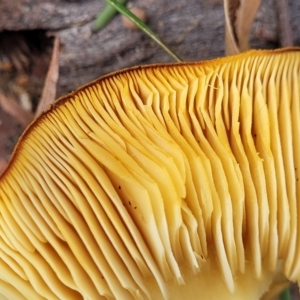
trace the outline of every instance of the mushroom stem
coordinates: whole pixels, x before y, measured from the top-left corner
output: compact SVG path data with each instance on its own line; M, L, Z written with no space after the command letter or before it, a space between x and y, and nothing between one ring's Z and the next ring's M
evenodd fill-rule
M192 273L188 267L181 267L182 274L186 284L179 285L171 281L167 283L167 288L169 292L169 300L180 300L184 299L195 300L203 299L216 300L224 299L229 300L237 300L241 299L246 300L259 300L268 291L272 283L278 274L282 271L280 267L278 267L276 272L267 271L267 268L263 268L261 279L256 277L254 266L246 262L244 274L239 273L235 276L234 281L235 287L234 292L230 292L224 281L224 279L220 273L218 263L212 259L208 259L208 260L200 264L200 271L196 274ZM164 300L154 281L149 278L146 282L147 286L151 292L152 299L159 300Z

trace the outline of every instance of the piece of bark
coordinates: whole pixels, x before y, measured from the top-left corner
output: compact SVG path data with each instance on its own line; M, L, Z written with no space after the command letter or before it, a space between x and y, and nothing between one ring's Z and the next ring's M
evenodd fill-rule
M64 28L76 27L91 21L94 20L99 10L103 8L105 1L93 0L78 1L54 0L0 0L0 31L5 30L11 30L15 31L22 30L32 30L36 29L57 30Z
M289 4L287 0L276 0L278 23L279 33L280 43L282 47L288 47L293 46L293 37L292 30L290 25L290 21L288 8L288 4Z
M51 31L56 30L61 42L60 59L60 77L58 83L58 95L64 94L102 75L122 68L149 63L172 62L173 60L141 31L132 30L122 27L121 16L116 16L102 31L93 32L93 20L105 2L97 0L75 1L57 0L18 0L13 2L19 3L13 7L8 0L1 0L1 15L6 15L0 18L0 30L11 30L41 28ZM224 55L224 16L222 0L209 0L205 1L193 0L188 1L174 0L132 0L133 5L137 5L146 11L148 18L147 24L185 61L210 59ZM251 32L250 47L261 48L275 48L279 46L277 19L275 5L275 0L263 0ZM294 40L294 45L300 45L300 0L290 0L289 11ZM188 27L193 29L187 31ZM178 38L184 36L183 40Z

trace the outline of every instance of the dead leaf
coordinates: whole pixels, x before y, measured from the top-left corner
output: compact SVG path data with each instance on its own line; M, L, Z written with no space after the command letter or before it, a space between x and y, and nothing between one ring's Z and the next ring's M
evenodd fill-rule
M260 0L224 0L225 22L225 42L226 54L229 55L235 54L249 49L249 37L252 24L256 14L258 8L260 4Z
M56 98L56 93L57 83L59 75L59 39L56 35L55 37L53 47L52 55L48 71L46 77L41 98L35 113L35 116L38 116L41 112L45 110L52 104L53 104Z
M225 25L225 51L227 55L236 54L240 52L238 46L234 23L235 25L235 13L237 10L239 6L240 0L224 0Z
M23 126L27 126L33 119L34 118L33 114L29 112L24 109L13 99L7 97L2 94L0 94L0 105L3 110L10 115L17 119L17 121L23 125Z

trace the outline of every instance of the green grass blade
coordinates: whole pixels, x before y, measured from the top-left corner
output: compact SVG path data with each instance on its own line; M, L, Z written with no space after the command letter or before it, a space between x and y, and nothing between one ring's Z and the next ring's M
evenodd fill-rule
M126 7L115 0L105 0L118 11L130 20L143 31L151 38L161 47L172 57L177 61L182 61L179 56L176 55L154 32L143 22L126 8Z
M281 293L279 297L280 300L292 300L290 290L288 287L287 289L286 289L282 292Z
M106 26L109 21L113 18L118 11L112 6L110 4L106 4L106 5L102 11L97 15L94 26L94 30L96 31L101 29ZM118 0L119 3L123 5L128 1L126 0Z

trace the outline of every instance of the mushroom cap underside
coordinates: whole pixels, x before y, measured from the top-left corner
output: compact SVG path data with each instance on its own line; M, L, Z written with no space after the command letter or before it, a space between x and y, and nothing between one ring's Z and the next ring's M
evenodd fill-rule
M300 277L300 204L299 200L300 136L300 49L293 48L274 51L251 51L235 56L204 62L138 67L117 72L101 78L60 99L28 127L18 144L9 165L0 180L0 295L9 299L160 299L176 299L177 287L190 286L188 300L193 298L198 282L202 281L213 290L216 281L208 279L220 275L220 285L231 294L242 293L245 285L263 282L254 296L259 297L267 288L278 269L289 281L298 281Z

